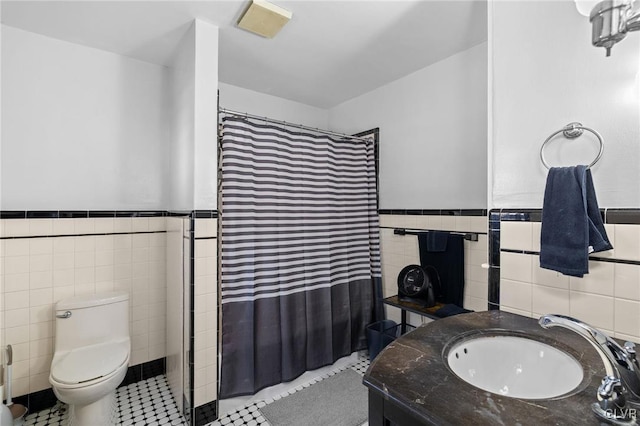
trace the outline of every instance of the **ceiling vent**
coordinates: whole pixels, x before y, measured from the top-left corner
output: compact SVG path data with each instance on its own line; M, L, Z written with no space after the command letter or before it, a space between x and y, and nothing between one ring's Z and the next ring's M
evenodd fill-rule
M253 0L238 22L238 27L267 38L273 38L292 17L292 13L265 0Z

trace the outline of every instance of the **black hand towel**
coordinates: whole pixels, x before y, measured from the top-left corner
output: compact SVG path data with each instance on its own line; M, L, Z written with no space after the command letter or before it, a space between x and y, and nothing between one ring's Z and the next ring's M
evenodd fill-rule
M442 252L446 251L449 232L434 231L430 231L426 233L426 250L432 252Z
M463 306L464 291L464 236L448 233L446 247L445 251L432 251L428 250L429 242L428 234L432 232L424 232L418 234L419 249L421 266L425 267L430 266L434 267L439 275L441 291L435 295L436 301L442 303L451 303L459 306Z
M567 275L581 277L588 272L588 253L612 249L605 230L600 213L590 170L583 165L573 167L551 168L548 174L545 191L542 218L540 261L540 267L557 271Z
M452 316L460 314L473 312L475 311L465 309L453 304L446 304L435 312L434 315L441 318Z

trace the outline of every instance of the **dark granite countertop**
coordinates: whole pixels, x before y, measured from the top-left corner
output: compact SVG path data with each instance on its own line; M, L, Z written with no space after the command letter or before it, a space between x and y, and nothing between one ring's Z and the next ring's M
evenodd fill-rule
M597 387L605 374L604 365L596 350L583 338L568 330L558 327L543 329L538 325L537 320L497 310L459 315L438 320L422 326L392 342L372 363L364 377L364 384L401 408L422 420L425 424L446 425L472 424L477 425L597 425L602 424L591 411L591 404L596 401ZM485 330L489 334L517 334L526 333L529 337L543 342L569 353L583 365L584 379L575 391L568 396L553 399L537 400L526 400L502 396L479 389L465 382L449 370L443 357L445 346L451 339L463 333Z

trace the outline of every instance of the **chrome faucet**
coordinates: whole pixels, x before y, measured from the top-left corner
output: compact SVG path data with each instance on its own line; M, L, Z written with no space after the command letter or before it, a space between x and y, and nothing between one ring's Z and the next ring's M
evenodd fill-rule
M540 317L539 325L545 329L557 326L571 330L586 339L596 350L604 363L606 374L598 389L597 396L598 402L591 405L593 411L600 417L614 424L627 425L636 423L635 414L637 409L640 409L640 366L636 357L635 344L631 342L626 342L623 347L603 332L585 323L571 317L560 315L547 314ZM628 403L633 406L638 408L628 408Z

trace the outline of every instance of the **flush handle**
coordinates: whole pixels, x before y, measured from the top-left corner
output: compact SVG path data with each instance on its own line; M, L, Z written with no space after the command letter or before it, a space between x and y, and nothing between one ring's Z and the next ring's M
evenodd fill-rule
M59 318L64 319L68 318L73 314L69 311L65 311L64 313L60 314L56 314L56 317Z

